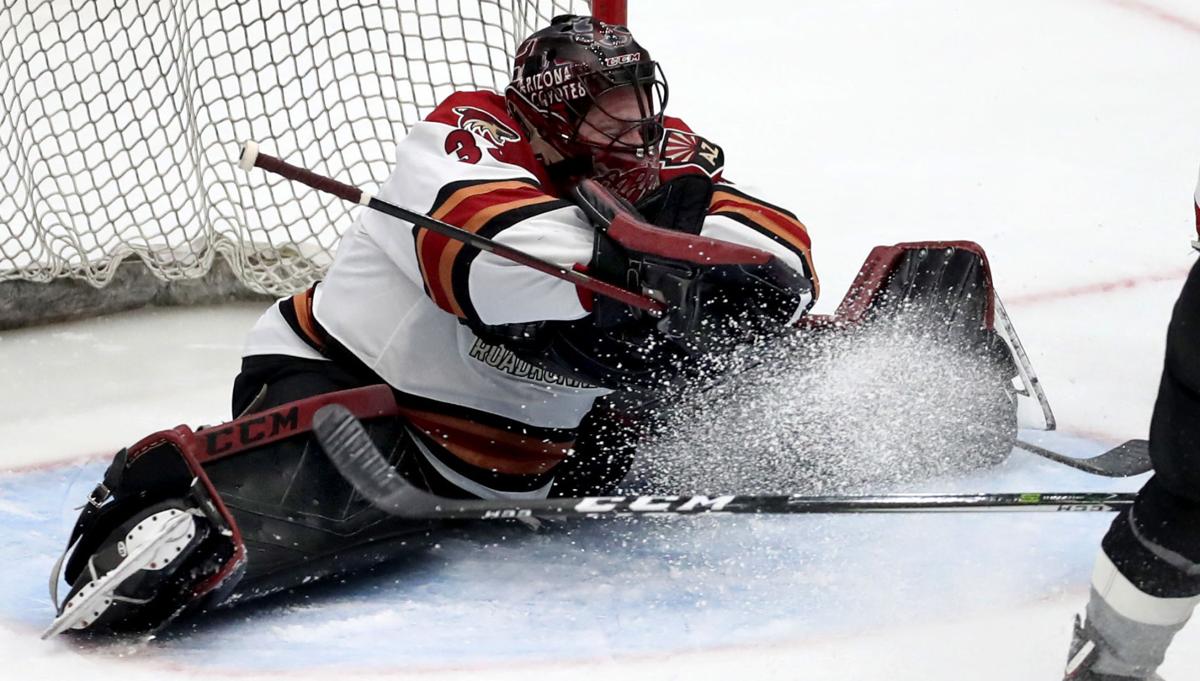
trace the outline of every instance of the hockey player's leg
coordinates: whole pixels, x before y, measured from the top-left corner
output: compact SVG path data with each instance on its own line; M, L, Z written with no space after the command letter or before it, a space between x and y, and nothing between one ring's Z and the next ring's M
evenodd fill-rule
M1167 336L1167 344L1162 381L1151 424L1150 454L1162 483L1174 495L1200 503L1200 262L1192 269L1174 308Z
M1150 450L1157 474L1142 488L1132 509L1119 515L1104 538L1093 576L1085 623L1077 625L1066 677L1072 681L1107 681L1111 679L1153 679L1174 635L1186 624L1200 599L1200 265L1193 269L1176 304L1169 330L1163 376L1151 424Z

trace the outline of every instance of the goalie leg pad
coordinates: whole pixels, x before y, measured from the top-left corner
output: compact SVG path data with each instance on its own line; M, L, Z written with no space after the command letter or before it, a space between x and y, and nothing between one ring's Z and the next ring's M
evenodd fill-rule
M875 301L875 313L893 318L902 317L924 324L923 329L947 340L978 346L986 345L992 324L991 281L988 263L981 252L963 245L934 248L906 248L899 257L883 289Z
M903 333L913 333L939 342L949 351L977 360L982 370L969 380L983 379L989 387L982 410L985 417L964 425L959 435L968 467L993 465L1004 461L1010 454L1017 435L1017 404L1012 379L1019 374L1015 361L1004 341L995 329L996 313L990 267L982 248L973 242L957 241L898 244L874 249L864 267L864 274L874 267L875 276L858 280L839 311L849 314L856 305L859 318L869 324L887 324ZM968 386L947 385L946 390L959 390L974 395L977 391Z
M278 356L247 357L234 388L234 410L248 412L235 421L200 432L209 434L202 458L205 471L239 527L247 555L245 573L222 603L230 603L257 597L331 575L361 569L393 557L428 535L432 525L395 518L373 507L342 478L310 432L313 414L326 403L342 403L364 424L376 446L415 484L429 488L425 470L416 468L418 458L390 387L372 384L368 373L348 370L339 363Z
M395 556L406 542L419 540L433 526L428 523L416 523L393 517L373 507L343 479L307 428L303 433L206 464L206 471L241 529L247 553L247 568L228 602L257 597L323 577L360 569ZM406 476L421 485L419 474L409 470L416 458L411 439L400 419L389 417L362 420L374 443ZM311 399L296 404L311 404Z
M218 606L294 586L318 577L363 567L397 555L397 547L429 527L391 518L353 493L311 438L311 415L330 402L344 403L376 432L376 444L400 458L409 450L394 398L386 385L318 395L246 415L237 420L193 432L185 426L155 434L118 454L81 513L60 566L71 591L48 635L79 626L93 631L142 632L158 629L186 610ZM146 535L148 525L171 521L165 532ZM85 606L92 607L87 618L65 614ZM163 570L159 558L161 552L176 554ZM58 574L52 576L52 596L56 597Z

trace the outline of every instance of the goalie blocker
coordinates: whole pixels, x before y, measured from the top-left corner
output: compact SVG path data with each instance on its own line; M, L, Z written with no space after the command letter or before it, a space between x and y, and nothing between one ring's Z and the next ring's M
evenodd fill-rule
M446 480L440 468L415 451L422 429L407 416L413 398L376 383L358 369L333 362L249 357L235 388L235 412L247 414L232 422L193 431L187 425L154 434L118 454L84 507L52 580L52 594L61 575L71 587L47 636L70 629L146 631L158 628L182 612L225 605L387 560L446 522L398 518L359 497L320 449L311 432L314 413L326 404L342 404L365 425L374 444L396 471L421 489L452 499L471 496ZM981 464L1006 458L1016 431L1011 377L1033 377L1014 338L1002 337L1003 311L991 293L990 276L982 249L970 242L906 244L876 248L835 315L805 321L803 332L834 332L848 326L894 320L905 311L943 331L947 340L972 348L995 367L1001 417L983 445L990 451ZM632 448L626 440L587 441L586 431L612 433L622 416L598 409L589 414L574 453L558 469L552 497L609 493L629 467ZM1023 390L1044 400L1034 380L1025 380Z

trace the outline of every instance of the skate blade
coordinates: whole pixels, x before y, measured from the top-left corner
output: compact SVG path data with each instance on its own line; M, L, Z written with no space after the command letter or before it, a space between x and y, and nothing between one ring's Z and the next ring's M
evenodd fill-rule
M137 572L148 568L151 564L162 563L151 569L160 569L170 563L173 556L163 559L160 554L164 548L186 544L194 534L194 521L192 512L182 511L179 515L164 522L158 536L132 551L116 568L86 584L80 591L63 604L61 612L41 635L41 639L45 640L70 628L85 628L89 622L99 616L113 603L115 590L127 579Z

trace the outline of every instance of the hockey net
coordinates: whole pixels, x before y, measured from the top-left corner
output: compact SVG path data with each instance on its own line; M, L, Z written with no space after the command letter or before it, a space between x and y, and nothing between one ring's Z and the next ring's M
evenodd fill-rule
M444 97L459 89L501 89L508 82L510 58L519 42L558 13L588 13L590 3L579 0L306 0L248 3L229 0L16 0L0 8L0 222L0 328L28 323L27 313L35 309L40 319L69 317L87 309L125 307L153 300L288 294L319 278L329 265L341 231L349 227L351 206L265 173L243 174L235 166L240 141L261 140L274 154L367 189L388 175L394 144Z

